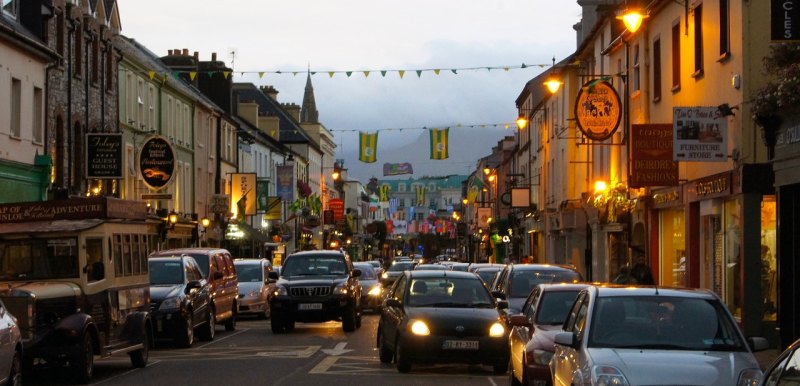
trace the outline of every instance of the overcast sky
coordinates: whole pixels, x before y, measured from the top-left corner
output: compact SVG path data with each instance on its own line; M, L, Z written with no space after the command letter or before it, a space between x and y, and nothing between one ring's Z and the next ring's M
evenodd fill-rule
M306 80L305 70L310 67L320 121L334 133L339 150L337 157L344 158L352 176L362 178L376 173L374 168L386 162L419 162L415 175L463 173L469 169L464 164L490 153L492 146L505 135L514 135L503 123L513 124L516 115L515 100L527 81L539 74L553 59L560 61L575 50L575 33L571 27L580 20L580 8L575 0L262 0L118 0L123 34L135 39L162 57L172 48L200 52L201 60L210 60L212 51L234 69L234 81L276 86L279 101L301 104ZM437 128L451 125L450 135L475 137L474 146L450 149L451 161L430 161L426 146L416 153L404 153L406 159L380 157L413 143L421 143L422 127ZM379 131L377 164L367 165L357 160L357 131ZM510 70L459 70L456 76L449 68L517 66ZM255 73L240 75L239 71L267 71L262 79ZM425 70L419 77L415 71L421 69L442 69L439 75ZM341 72L330 77L327 71L354 71L350 77ZM499 124L495 126L457 128L458 124L465 126ZM407 70L401 80L397 70ZM522 62L531 67L518 69ZM366 78L362 71L372 71ZM269 73L280 70L285 74Z

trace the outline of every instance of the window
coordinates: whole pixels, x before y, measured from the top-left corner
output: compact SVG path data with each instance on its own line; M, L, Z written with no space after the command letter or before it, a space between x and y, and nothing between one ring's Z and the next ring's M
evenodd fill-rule
M19 138L21 130L21 95L22 91L20 79L12 78L11 87L11 105L10 128L10 134L12 137Z
M114 50L111 44L106 44L106 57L105 62L106 74L105 78L106 84L106 90L110 92L114 90L114 67L115 61L114 54Z
M99 37L95 37L92 39L91 50L91 58L92 62L90 72L91 70L91 81L93 85L97 85L99 81L99 60L100 54L99 41Z
M698 4L694 10L694 55L695 53L694 68L695 72L691 75L694 77L698 77L703 75L703 45L702 22L702 4Z
M39 144L43 142L43 92L42 88L34 87L33 96L33 114L32 121L33 125L32 130L33 142Z
M2 0L2 9L5 14L13 18L16 18L17 12L16 0Z
M137 106L136 115L135 120L139 126L138 128L144 129L145 116L144 103L144 80L139 77L137 84L136 92L137 100L136 98Z
M653 52L653 101L657 102L661 100L661 92L662 85L661 72L661 44L660 37L654 41L652 46Z
M635 92L640 90L640 45L635 43L634 48L633 81L633 91Z
M64 56L64 40L65 22L65 18L64 11L60 11L57 15L56 20L56 27L57 45L56 49L58 54Z
M151 130L155 129L157 126L155 107L156 98L155 95L155 88L151 83L148 87L148 98L147 103L148 101L149 115L148 122L149 126L148 129Z
M672 27L671 35L672 41L672 89L673 92L680 90L681 84L680 78L681 74L680 67L681 63L680 46L680 21L676 20Z
M74 65L74 74L76 77L80 77L82 68L82 60L83 51L82 47L83 41L83 25L78 25L75 30L74 39L74 57L73 61Z
M401 182L402 183L398 183L398 192L405 192L406 190L406 184Z
M720 45L719 50L720 60L728 58L730 54L730 0L719 0L720 20L719 18Z

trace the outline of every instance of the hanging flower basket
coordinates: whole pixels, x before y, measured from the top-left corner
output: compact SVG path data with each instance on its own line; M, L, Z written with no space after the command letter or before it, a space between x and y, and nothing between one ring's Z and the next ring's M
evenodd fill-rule
M307 227L312 228L313 228L317 227L321 225L321 221L319 216L315 215L310 215L304 218L304 223Z

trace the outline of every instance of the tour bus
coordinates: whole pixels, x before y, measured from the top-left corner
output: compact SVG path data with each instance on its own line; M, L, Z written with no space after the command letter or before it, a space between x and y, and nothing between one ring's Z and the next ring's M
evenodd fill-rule
M0 204L0 296L11 314L17 317L23 340L23 364L26 369L67 367L76 382L85 383L92 378L95 356L103 357L127 352L134 367L145 367L152 341L152 327L149 312L150 299L147 256L157 246L158 234L147 230L156 228L147 224L147 209L144 202L104 198L76 198L41 202Z

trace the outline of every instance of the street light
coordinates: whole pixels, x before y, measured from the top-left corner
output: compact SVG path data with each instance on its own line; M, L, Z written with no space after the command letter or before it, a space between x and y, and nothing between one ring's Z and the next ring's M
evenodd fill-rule
M629 32L634 33L639 29L644 19L649 16L639 7L635 6L628 6L627 3L625 7L617 14L616 18L623 21L626 28Z

